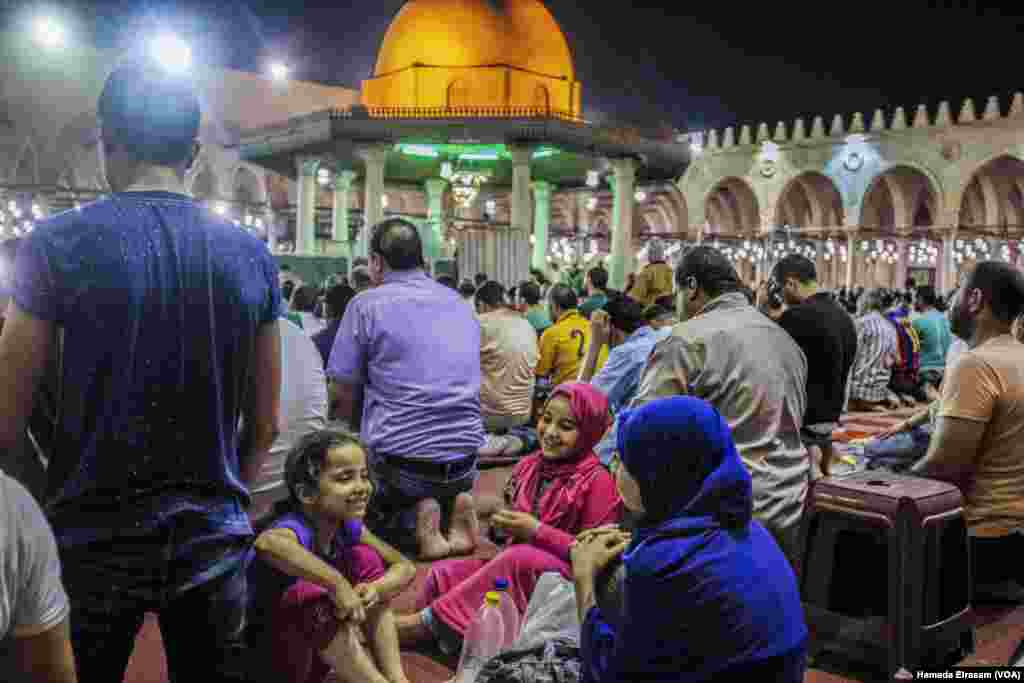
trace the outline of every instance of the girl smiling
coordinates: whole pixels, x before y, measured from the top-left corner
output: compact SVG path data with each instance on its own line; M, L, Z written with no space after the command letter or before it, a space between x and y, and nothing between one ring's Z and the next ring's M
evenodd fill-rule
M362 522L373 488L367 467L365 451L356 437L339 431L323 431L305 436L287 457L284 474L291 498L278 506L278 515L257 538L250 573L250 649L264 658L258 664L257 680L303 683L322 683L333 668L341 680L353 683L408 683L400 663L394 618L387 602L410 584L416 572L412 564L362 526ZM360 642L364 634L373 656Z
M570 578L569 551L577 533L620 520L621 502L613 477L603 467L592 450L610 425L606 396L588 384L572 382L557 386L547 401L537 427L541 450L519 461L505 488L507 508L492 515L491 524L509 539L507 547L490 561L475 558L443 561L433 566L419 601L420 612L398 618L399 637L403 644L429 639L437 640L444 650L454 653L461 647L462 636L483 601L486 592L492 590L498 577L509 579L509 594L522 614L537 581L544 572L558 572Z

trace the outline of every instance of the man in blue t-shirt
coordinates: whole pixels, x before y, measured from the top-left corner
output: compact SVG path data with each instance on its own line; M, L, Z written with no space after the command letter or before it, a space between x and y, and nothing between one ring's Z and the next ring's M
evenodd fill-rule
M919 379L921 387L930 402L939 399L938 390L942 382L946 365L946 357L953 338L946 314L938 310L938 296L931 284L917 288L915 305L919 314L910 321L920 339L920 354Z
M0 449L17 443L45 371L56 366L58 406L48 475L47 512L55 532L71 606L71 635L81 680L93 683L120 683L145 613L158 612L172 683L238 680L237 662L244 617L244 575L242 562L252 531L245 510L250 498L247 483L255 479L277 432L280 384L280 341L277 320L281 306L276 267L265 245L234 225L209 213L185 194L184 177L198 151L200 104L192 83L145 61L120 66L107 80L98 104L101 160L112 196L42 222L19 247L9 312L0 341Z

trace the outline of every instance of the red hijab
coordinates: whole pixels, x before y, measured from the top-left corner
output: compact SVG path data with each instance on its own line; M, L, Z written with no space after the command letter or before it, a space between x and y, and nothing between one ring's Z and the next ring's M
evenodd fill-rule
M559 385L551 394L548 401L560 396L567 399L578 429L577 445L574 454L557 460L549 460L539 451L523 459L512 474L506 493L513 508L536 516L542 523L571 532L577 528L584 497L591 482L602 470L602 465L592 450L604 435L611 423L607 399L604 394L588 383L570 382Z

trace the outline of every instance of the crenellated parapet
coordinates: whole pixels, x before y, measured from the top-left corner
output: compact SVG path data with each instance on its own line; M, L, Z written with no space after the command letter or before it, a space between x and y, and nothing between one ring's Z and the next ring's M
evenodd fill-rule
M925 104L917 105L911 121L903 107L896 107L889 116L882 108L875 109L868 125L863 112L855 112L847 122L840 113L833 116L827 130L824 116L814 116L808 133L804 118L799 118L791 123L780 121L773 126L766 122L739 125L738 137L733 126L720 131L710 130L702 133L708 151L720 151L760 144L769 141L780 144L825 141L831 138L842 138L848 135L869 133L875 135L919 129L927 129L969 125L985 122L992 122L1024 116L1024 93L1016 92L1005 111L999 97L994 95L987 98L983 111L979 115L975 100L966 97L955 116L950 101L941 101L933 112Z

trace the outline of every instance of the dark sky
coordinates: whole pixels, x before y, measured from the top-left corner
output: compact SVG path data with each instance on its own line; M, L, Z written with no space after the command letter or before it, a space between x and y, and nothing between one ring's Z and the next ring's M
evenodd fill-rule
M1024 3L924 2L917 0L774 0L730 0L650 2L567 0L546 0L569 39L584 94L584 108L620 118L652 122L666 121L688 130L743 123L790 121L797 116L847 114L862 110L868 123L875 108L909 107L951 99L957 111L962 97L973 96L980 111L988 95L1000 95L1005 109L1012 91L1024 88ZM371 72L380 40L404 0L335 0L331 2L275 2L252 0L107 0L92 2L66 0L60 7L79 20L79 33L107 47L139 39L156 20L171 24L194 44L198 59L245 70L259 70L271 56L286 55L298 78L356 87Z

